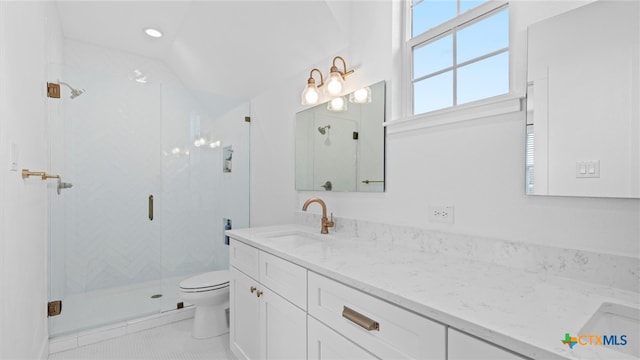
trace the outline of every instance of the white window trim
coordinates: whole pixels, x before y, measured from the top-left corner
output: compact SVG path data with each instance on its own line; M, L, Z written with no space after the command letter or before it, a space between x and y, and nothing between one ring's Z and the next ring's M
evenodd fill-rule
M412 65L412 48L419 43L442 34L450 30L453 23L460 24L465 24L474 20L488 12L496 10L508 4L510 1L498 0L491 0L462 14L458 18L449 20L411 39L411 10L409 0L404 10L404 39L402 47L403 57L403 67L409 71L403 71L402 78L403 82L402 87L402 118L382 123L387 129L387 134L402 132L443 125L521 111L524 94L515 93L513 87L513 80L510 80L511 86L510 93L430 112L413 115L413 93L410 86L413 82ZM510 55L510 77L513 76L512 56ZM510 40L510 53L512 44Z
M514 94L505 94L489 98L456 106L417 115L405 116L404 118L385 122L383 124L387 129L387 134L390 134L456 123L471 120L518 112L523 111L522 102L524 98L522 95Z

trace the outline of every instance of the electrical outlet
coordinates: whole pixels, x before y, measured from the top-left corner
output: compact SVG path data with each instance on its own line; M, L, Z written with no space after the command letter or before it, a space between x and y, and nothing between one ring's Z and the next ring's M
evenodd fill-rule
M454 222L454 206L433 206L429 208L429 220L432 222L448 223L453 224Z

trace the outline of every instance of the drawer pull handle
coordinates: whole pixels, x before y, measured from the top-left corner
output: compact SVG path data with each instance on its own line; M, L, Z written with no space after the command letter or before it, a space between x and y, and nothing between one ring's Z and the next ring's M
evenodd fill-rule
M257 290L257 288L253 286L250 287L250 292L253 293Z
M263 291L259 290L256 292L257 297L259 297L263 295Z
M346 306L344 306L343 309L342 316L363 328L369 331L375 330L380 331L380 326L378 322L369 318Z

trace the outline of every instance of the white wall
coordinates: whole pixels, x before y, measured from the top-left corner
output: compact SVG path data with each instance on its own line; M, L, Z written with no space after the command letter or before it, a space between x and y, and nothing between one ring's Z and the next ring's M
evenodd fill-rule
M19 153L18 169L25 168L37 171L47 171L47 115L46 85L50 60L60 57L61 32L53 3L37 2L9 2L1 1L0 7L0 94L0 290L0 359L31 359L46 358L48 351L48 337L46 311L48 274L47 219L47 191L45 183L37 177L23 181L19 171L9 171L10 144L17 144Z
M308 197L321 195L335 216L454 232L515 241L628 255L638 257L640 232L640 201L631 199L576 198L562 197L533 197L524 195L524 162L525 120L522 112L387 136L386 170L387 190L384 194L295 192L294 187L294 114L301 110L299 94L305 84L306 74L301 75L254 99L252 103L252 151L251 226L293 222L294 213ZM398 32L401 25L397 22L402 10L400 4L387 2L357 2L352 5L350 47L340 54L328 54L316 64L308 64L309 69L320 65L322 70L334 55L342 55L350 66L357 66L356 73L348 79L354 87L370 84L382 79L389 81L387 93L391 98L391 119L397 119L401 112L401 95ZM526 26L586 2L564 2L514 1L510 6L514 90L523 93L526 80ZM430 205L455 205L455 225L446 225L428 222L427 213ZM318 212L319 207L308 210Z

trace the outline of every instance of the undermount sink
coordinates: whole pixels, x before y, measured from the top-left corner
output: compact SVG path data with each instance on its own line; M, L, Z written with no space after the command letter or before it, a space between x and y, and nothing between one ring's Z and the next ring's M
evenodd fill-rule
M579 335L587 335L606 336L612 341L611 335L616 335L615 341L620 345L601 345L612 350L636 357L640 357L640 345L636 339L640 339L640 309L618 304L610 303L603 303L590 319L588 320L579 332ZM622 335L625 335L626 345L621 345L623 342Z
M264 238L273 238L293 240L298 241L303 240L307 240L314 241L323 240L328 235L314 234L303 231L297 230L287 230L283 231L268 233L261 235Z

